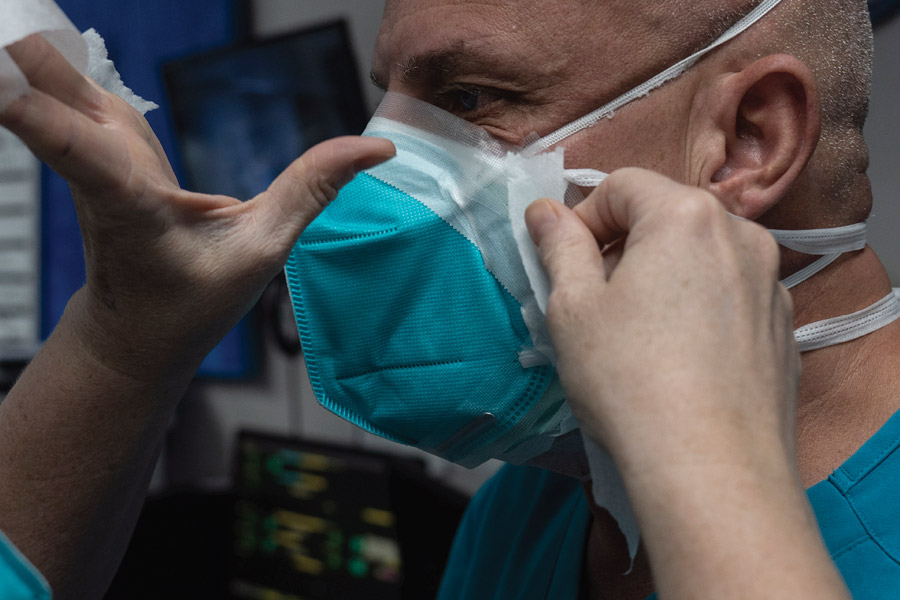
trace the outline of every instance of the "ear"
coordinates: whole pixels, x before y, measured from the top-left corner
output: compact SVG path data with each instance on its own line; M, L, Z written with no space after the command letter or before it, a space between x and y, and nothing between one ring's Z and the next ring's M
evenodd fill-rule
M738 72L726 74L698 98L706 110L692 111L694 115L701 115L700 134L697 138L695 162L699 170L700 186L706 188L719 198L730 212L748 219L757 219L781 200L802 172L814 151L820 135L821 115L817 85L811 72L802 61L790 55L771 55L760 59Z

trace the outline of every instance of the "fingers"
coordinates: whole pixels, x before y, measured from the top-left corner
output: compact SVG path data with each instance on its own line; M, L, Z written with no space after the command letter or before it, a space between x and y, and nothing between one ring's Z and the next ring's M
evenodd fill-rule
M575 282L589 282L593 284L602 285L605 281L605 270L600 250L592 233L573 212L557 202L543 199L531 204L525 212L526 223L535 243L553 289Z
M111 148L95 120L100 118L105 104L104 92L76 70L52 45L39 35L32 35L8 47L9 53L27 78L32 88L31 93L18 99L0 114L0 123L22 139L37 156L70 182L109 179L125 157L121 148Z
M683 199L693 205L702 201L719 206L713 195L704 193L698 195L698 189L679 184L664 176L654 172L635 168L628 168L614 172L574 209L575 214L582 220L601 244L609 244L630 232L639 224L648 221L651 216L666 214L662 204L678 204Z
M329 140L314 146L288 167L271 185L267 191L248 202L261 228L268 234L283 232L284 239L278 241L291 245L307 226L337 195L340 188L347 183L360 171L374 166L395 156L395 149L391 142L382 138L349 136Z
M27 78L32 87L45 93L65 104L81 112L90 113L96 110L103 104L103 94L89 83L88 79L76 70L55 48L40 35L34 34L8 47L8 52Z
M20 138L36 155L62 176L71 182L90 180L105 180L114 175L118 160L126 158L119 148L109 148L109 142L101 139L95 123L84 115L38 89L33 89L31 93L18 99L0 115L0 126L6 127Z

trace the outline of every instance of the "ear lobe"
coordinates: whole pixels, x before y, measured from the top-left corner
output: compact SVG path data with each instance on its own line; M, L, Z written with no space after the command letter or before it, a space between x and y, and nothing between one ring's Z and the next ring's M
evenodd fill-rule
M708 108L715 134L707 138L715 141L705 149L703 182L723 203L730 212L749 219L757 219L781 200L803 170L813 153L820 135L821 119L817 88L813 75L802 61L789 55L771 55L758 60L741 71L727 76L721 82L721 89L708 96Z

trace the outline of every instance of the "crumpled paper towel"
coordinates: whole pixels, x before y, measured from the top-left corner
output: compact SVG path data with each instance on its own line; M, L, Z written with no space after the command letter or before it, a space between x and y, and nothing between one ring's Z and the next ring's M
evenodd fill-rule
M13 101L30 92L30 86L24 75L4 48L34 33L39 33L50 43L80 72L88 75L104 88L118 95L143 114L159 106L139 97L123 84L119 74L108 57L104 41L92 28L82 36L65 14L53 0L0 0L0 101L0 111L5 110Z
M526 207L539 198L550 198L563 203L568 185L564 176L564 148L558 148L551 152L530 156L512 153L507 157L508 183L508 207L510 222L524 268L540 309L540 315L523 314L530 331L546 329L544 321L550 288L548 278L526 227L524 216ZM582 434L584 449L587 456L592 486L592 493L595 503L613 516L626 540L632 564L639 545L639 527L626 493L624 482L611 456L602 448ZM532 323L536 318L542 321L539 326ZM555 354L550 352L551 359L555 364Z

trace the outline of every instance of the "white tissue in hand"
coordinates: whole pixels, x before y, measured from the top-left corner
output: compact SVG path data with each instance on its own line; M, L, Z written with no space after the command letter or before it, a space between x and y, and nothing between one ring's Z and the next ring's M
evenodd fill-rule
M24 75L4 48L35 33L40 33L82 73L89 62L87 50L77 30L60 8L51 0L4 0L2 4L0 23L0 111L4 110L16 99L30 92L30 87Z
M520 362L524 368L556 363L556 357L546 325L545 313L549 289L549 282L527 228L524 218L526 207L539 198L549 198L562 201L566 192L567 184L564 178L564 148L558 148L552 152L537 155L507 154L506 161L508 215L519 256L534 298L522 305L522 315L533 342L533 349L519 352Z
M551 152L530 156L510 153L507 157L508 201L510 221L524 267L541 312L545 314L550 285L526 226L524 216L526 208L537 199L548 198L563 202L567 186L564 176L564 148L558 148Z
M105 89L117 95L143 114L160 107L159 106L136 95L130 88L125 85L113 63L108 57L108 52L103 38L92 28L83 33L82 37L86 43L89 51L89 62L85 73Z
M592 484L592 493L595 504L607 510L616 521L626 540L632 566L638 547L640 534L638 524L626 492L624 483L614 461L607 451L596 444L589 438L582 433Z
M552 152L531 156L512 154L507 155L508 195L508 206L510 222L524 268L539 308L539 313L523 307L523 317L535 344L535 350L540 354L546 354L555 365L555 354L552 349L545 349L549 344L549 337L546 333L545 315L550 289L548 278L526 227L524 215L527 206L539 198L550 198L562 202L568 185L564 176L564 155L562 147ZM603 449L582 434L592 482L592 494L596 504L609 512L616 521L626 540L632 564L637 551L639 542L639 528L628 498L622 478L611 456ZM520 353L520 359L525 367L530 366L523 361Z
M31 89L26 78L7 52L6 47L38 32L50 43L81 73L85 73L90 64L94 67L88 74L108 90L120 96L143 114L157 106L134 95L122 82L112 63L108 61L106 49L102 39L96 32L84 39L69 19L53 0L3 0L0 21L0 113L19 97L29 94Z

